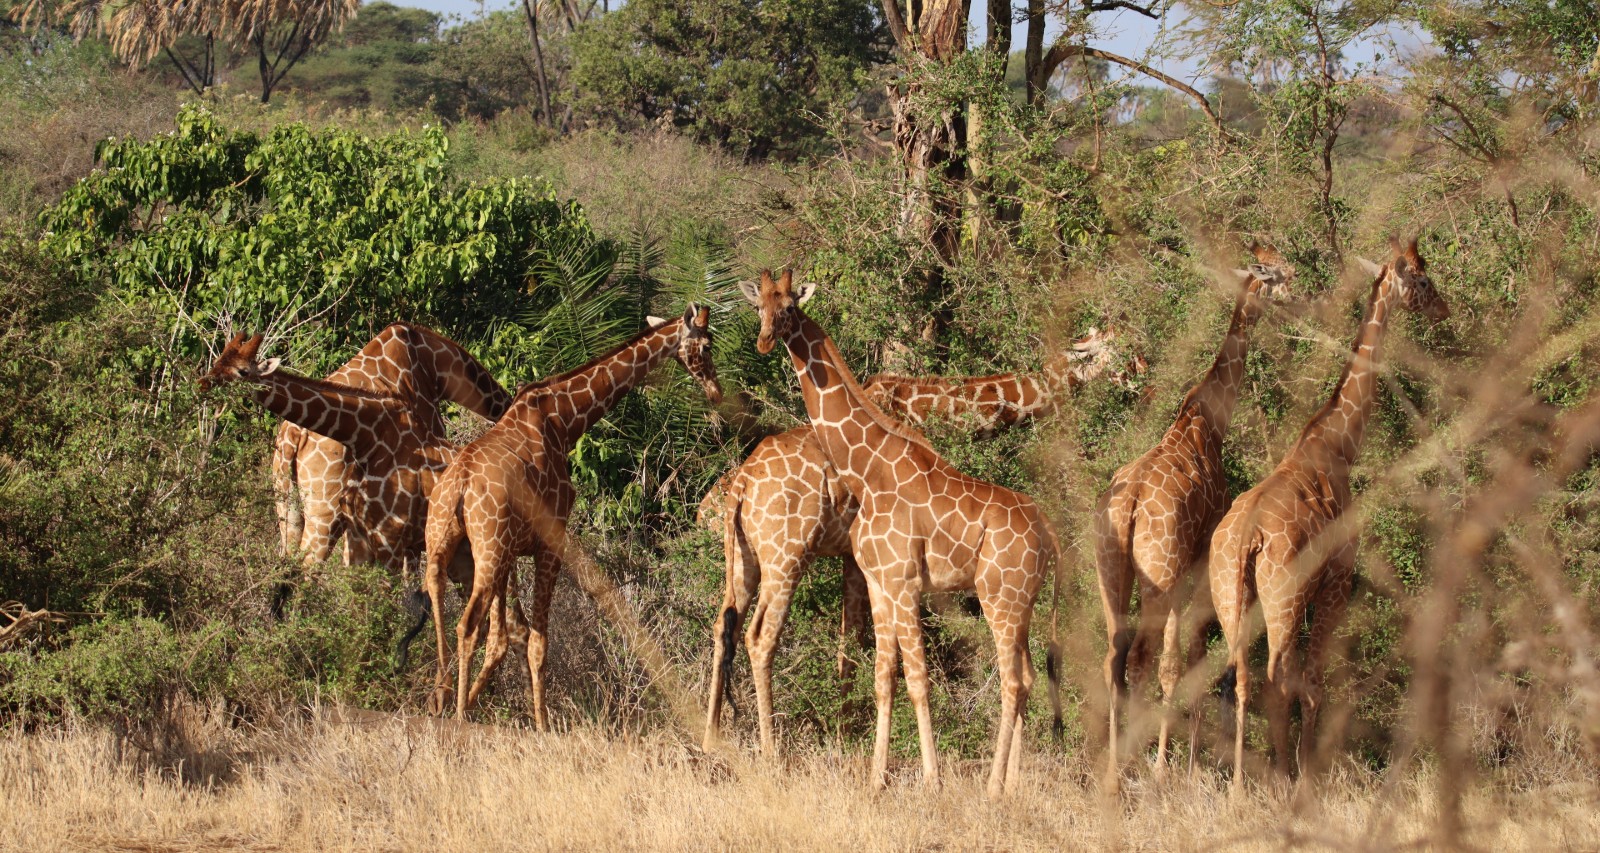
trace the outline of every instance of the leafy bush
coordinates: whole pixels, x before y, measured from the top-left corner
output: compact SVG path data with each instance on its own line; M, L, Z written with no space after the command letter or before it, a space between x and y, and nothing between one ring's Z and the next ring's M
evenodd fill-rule
M473 342L521 306L527 258L542 242L566 231L592 237L580 210L555 200L549 189L524 178L461 186L450 180L447 136L436 126L374 138L341 129L314 130L296 122L264 135L226 130L209 111L191 106L179 111L177 131L147 142L110 140L98 151L103 167L72 189L43 216L46 252L73 262L82 277L106 276L122 299L154 310L172 325L177 352L195 356L226 327L275 330L299 327L298 342L317 355L316 367L331 367L395 317L436 324ZM143 351L134 359L147 369L156 355Z
M600 116L625 129L667 124L750 157L797 153L818 137L807 117L824 115L830 106L853 98L862 85L865 69L885 56L872 4L856 0L763 0L755 3L732 0L635 0L579 30L574 36L572 80L579 114Z

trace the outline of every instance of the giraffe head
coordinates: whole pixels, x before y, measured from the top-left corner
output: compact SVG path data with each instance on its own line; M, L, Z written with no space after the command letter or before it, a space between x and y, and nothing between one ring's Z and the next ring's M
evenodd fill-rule
M209 372L199 380L200 390L205 391L216 385L239 381L256 381L273 373L280 365L280 360L276 358L257 363L256 356L263 340L261 333L247 339L244 333L238 333L226 345Z
M1296 268L1280 253L1274 248L1254 241L1249 249L1258 261L1245 268L1234 270L1235 274L1246 277L1249 292L1258 299L1267 302L1283 304L1293 301L1291 288L1297 276Z
M1450 315L1450 309L1426 272L1426 263L1418 251L1418 240L1414 238L1404 245L1396 237L1390 236L1391 259L1386 266L1381 267L1359 256L1358 261L1367 273L1379 277L1388 275L1401 303L1407 310L1419 313L1436 323L1447 319Z
M794 286L792 270L786 268L778 279L774 279L771 271L763 269L759 282L742 281L740 285L745 296L757 310L761 321L760 333L757 342L757 351L763 354L770 353L778 339L788 337L791 326L795 321L797 309L811 298L816 287L813 282L805 282L798 286Z
M1069 375L1075 375L1084 380L1092 379L1110 367L1116 359L1116 347L1117 332L1113 326L1102 330L1091 326L1087 334L1072 343L1066 352L1051 359L1045 366L1046 374L1058 381Z
M682 317L681 331L674 356L687 372L699 382L708 400L714 405L721 401L722 393L712 358L712 336L709 326L709 308L690 303ZM668 321L651 316L646 322L653 327L663 325Z

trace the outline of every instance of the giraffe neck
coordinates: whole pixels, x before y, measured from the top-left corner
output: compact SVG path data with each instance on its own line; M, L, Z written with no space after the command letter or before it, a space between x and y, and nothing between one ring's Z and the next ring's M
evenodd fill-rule
M1362 325L1356 337L1351 356L1330 399L1308 424L1302 434L1300 445L1320 445L1347 467L1356 460L1377 392L1379 379L1378 362L1380 349L1386 335L1394 289L1388 269L1373 283Z
M562 453L569 453L581 436L603 417L633 388L642 382L652 369L674 354L683 323L680 318L645 331L613 352L598 358L587 365L530 385L545 390L546 441L555 441Z
M378 433L376 428L390 422L405 412L406 407L399 398L368 393L344 386L308 378L281 369L250 381L259 386L254 396L264 408L305 429L334 439L360 454L368 449L367 445Z
M422 350L431 361L433 375L440 386L439 390L441 397L463 406L489 420L498 420L510 405L512 397L479 361L456 342L422 326L412 326L413 331L421 338Z
M1184 409L1189 409L1192 403L1194 413L1204 417L1215 441L1221 442L1226 436L1243 379L1250 331L1262 313L1253 296L1254 280L1248 282L1236 300L1229 327L1210 370L1190 393Z
M784 342L798 376L813 431L829 460L838 472L842 483L859 501L874 487L893 488L894 483L878 483L872 475L872 468L920 451L939 458L922 435L893 421L871 404L826 332L797 308Z
M911 377L888 374L873 375L864 385L867 398L886 410L893 412L901 410L915 422L925 414L916 407L926 405L927 411L952 416L974 414L987 416L982 425L993 426L1002 412L1009 412L1018 419L1034 416L1055 407L1078 387L1102 374L1110 360L1073 358L1071 354L1054 355L1038 374L1009 373L970 377Z

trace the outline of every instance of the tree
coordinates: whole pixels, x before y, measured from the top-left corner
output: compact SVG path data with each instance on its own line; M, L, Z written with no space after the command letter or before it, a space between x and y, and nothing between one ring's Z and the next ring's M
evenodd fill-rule
M252 50L257 56L263 103L269 102L272 91L307 53L355 16L361 0L216 0L212 3L183 0L28 0L12 10L27 26L49 23L65 24L77 39L92 35L105 35L118 59L136 67L146 66L159 55L166 54L196 93L204 93L215 81L215 45L219 39L236 48ZM187 35L203 39L204 48L200 60L188 59L175 51L175 45Z
M799 154L821 136L807 116L825 114L830 106L857 94L869 66L883 56L879 29L868 0L631 0L619 10L579 27L574 37L572 82L577 110L627 128L668 124L752 158Z
M306 54L356 15L361 0L228 0L222 3L225 31L236 45L249 45L256 53L262 90L261 101L267 104L274 89Z
M1352 104L1368 89L1369 78L1343 60L1347 48L1380 25L1395 19L1400 7L1397 2L1370 3L1360 0L1239 0L1226 6L1196 8L1193 20L1198 22L1187 34L1194 53L1219 65L1240 69L1245 77L1258 81L1251 93L1265 111L1275 116L1273 131L1292 149L1308 159L1317 181L1318 205L1329 250L1336 256L1342 254L1340 234L1344 213L1334 193L1334 151Z
M431 72L438 94L433 108L441 115L452 120L464 117L490 118L502 111L538 102L538 93L529 85L537 70L527 44L527 34L519 13L510 10L493 12L442 31Z
M363 4L359 13L338 36L329 39L325 47L299 63L293 88L336 105L398 110L423 108L432 98L441 115L454 117L449 108L456 102L440 77L438 64L448 38L441 33L442 16L423 9L400 7L380 1ZM452 28L452 33L472 24Z
M1441 50L1417 63L1407 85L1425 129L1456 151L1483 166L1506 199L1513 225L1522 226L1511 175L1532 151L1547 140L1574 136L1573 130L1591 121L1600 105L1600 6L1591 0L1512 0L1490 3L1479 0L1454 0L1421 9L1419 20Z
M299 336L325 355L350 351L397 316L437 325L468 342L482 342L526 305L530 253L567 230L593 233L580 209L555 201L548 187L523 179L471 184L453 179L448 158L448 139L438 126L374 137L339 129L313 130L300 123L283 125L264 135L226 129L209 111L189 105L178 114L176 131L148 141L108 139L97 151L102 168L79 182L42 216L45 251L89 276L105 279L123 299L161 317L174 329L174 344L184 355L199 356L224 326L257 329L301 328ZM504 347L485 347L480 356L504 355Z
M117 59L135 67L145 67L164 54L179 72L187 85L198 94L202 94L216 83L216 37L223 27L222 4L187 3L176 0L28 0L13 7L11 13L23 27L62 25L78 40L92 36L104 36ZM199 56L188 55L179 48L179 41L191 35L200 41Z

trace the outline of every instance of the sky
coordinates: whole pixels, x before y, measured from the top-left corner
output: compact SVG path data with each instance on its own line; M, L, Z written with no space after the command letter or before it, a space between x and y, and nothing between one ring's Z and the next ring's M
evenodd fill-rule
M1128 10L1117 10L1107 13L1097 13L1093 18L1102 35L1088 40L1091 46L1134 59L1143 59L1149 45L1163 24ZM446 14L476 16L482 7L490 11L520 7L520 0L449 0L389 0L397 5L419 7ZM1416 49L1423 41L1413 32L1395 32L1386 39L1370 39L1353 45L1347 53L1347 61L1371 62L1378 51L1388 55L1394 52L1388 41L1393 41L1403 50ZM1201 63L1160 60L1151 63L1156 69L1190 83L1203 90L1207 88L1204 84L1209 75ZM972 6L972 32L982 35L985 28L983 17L986 4L974 2ZM1025 40L1025 25L1017 24L1013 33L1013 46L1019 49ZM1183 13L1179 10L1168 18L1167 25L1175 27L1181 23ZM1055 37L1058 28L1047 28L1046 45ZM613 7L621 5L622 0L612 0Z

